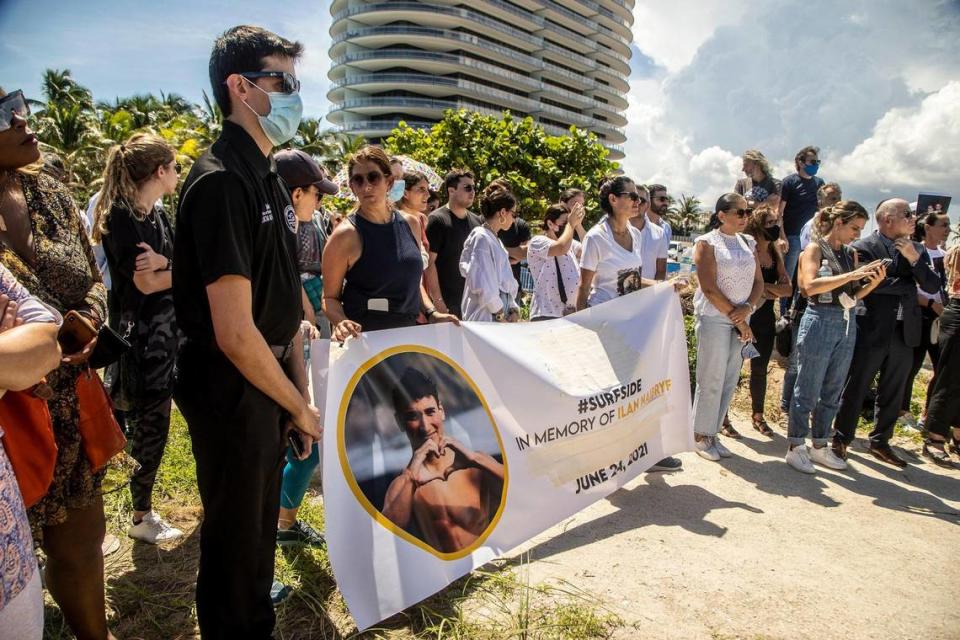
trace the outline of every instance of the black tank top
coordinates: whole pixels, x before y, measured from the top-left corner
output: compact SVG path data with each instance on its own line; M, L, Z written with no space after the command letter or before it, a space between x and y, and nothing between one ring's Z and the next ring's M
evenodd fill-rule
M395 318L397 322L386 322L398 326L405 326L415 319L420 309L420 286L423 269L422 256L416 240L407 222L398 212L394 211L390 222L383 224L373 223L356 214L350 215L347 219L356 229L360 236L362 246L360 259L346 271L342 302L344 311L348 318L361 324L369 324L368 300L384 298L388 301L388 314Z

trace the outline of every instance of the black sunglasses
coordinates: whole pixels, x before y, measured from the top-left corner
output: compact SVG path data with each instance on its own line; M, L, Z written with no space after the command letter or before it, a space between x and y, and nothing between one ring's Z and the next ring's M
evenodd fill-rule
M181 173L183 168L181 163L177 161L174 165L174 170L177 174Z
M475 185L471 184L467 184L460 187L464 190L468 192L473 192L475 189Z
M634 202L639 202L640 204L644 204L648 202L648 200L640 195L636 192L621 192L613 194L617 197L627 196Z
M30 112L29 106L24 98L21 90L17 90L1 98L0 99L0 131L4 131L12 127L13 116L17 116L24 119Z
M280 92L288 94L299 92L301 85L299 80L289 73L280 71L263 71L259 72L245 72L238 74L250 80L266 77L273 78L280 78L284 81Z
M376 186L383 180L385 176L382 172L376 171L372 171L365 175L361 174L355 174L350 177L349 182L350 186L356 189L362 189L367 183L371 186Z
M752 213L752 209L731 209L726 211L726 213L734 213L740 218L745 218Z

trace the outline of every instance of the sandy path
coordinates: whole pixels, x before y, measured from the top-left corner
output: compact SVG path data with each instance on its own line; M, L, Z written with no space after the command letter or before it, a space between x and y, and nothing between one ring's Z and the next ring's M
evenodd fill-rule
M521 548L531 553L531 582L563 578L601 597L633 627L619 631L616 638L960 638L960 574L955 557L960 535L960 471L944 471L921 459L915 446L904 444L911 464L904 472L874 460L857 440L848 471L838 472L820 469L814 477L795 472L782 461L787 442L780 428L771 441L749 429L749 417L733 415L744 440L723 439L735 457L716 464L689 453L683 455L683 472L648 474Z

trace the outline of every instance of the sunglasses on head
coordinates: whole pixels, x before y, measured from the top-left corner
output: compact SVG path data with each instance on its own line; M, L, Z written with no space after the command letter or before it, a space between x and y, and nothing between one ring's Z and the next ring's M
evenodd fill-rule
M376 186L386 177L381 171L371 171L364 176L363 174L355 174L350 177L349 182L350 186L356 189L363 188L367 183L371 186Z
M636 192L620 192L620 193L613 194L618 197L626 196L630 198L634 202L638 202L643 205L649 201Z
M21 90L17 90L1 98L0 99L0 131L4 131L12 127L13 116L17 116L24 119L30 112L29 106L24 98Z
M289 94L299 92L301 86L300 81L291 74L283 71L262 71L260 72L245 72L238 74L243 77L252 80L265 77L274 78L281 78L283 81L281 92L285 94Z

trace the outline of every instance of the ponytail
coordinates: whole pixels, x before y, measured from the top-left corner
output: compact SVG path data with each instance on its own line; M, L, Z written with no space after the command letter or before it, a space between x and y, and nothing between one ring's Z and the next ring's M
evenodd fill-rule
M133 135L123 144L115 145L109 149L102 178L103 182L95 209L92 227L92 238L94 243L100 243L107 230L110 212L114 205L120 205L130 210L135 219L143 220L149 211L140 209L138 203L139 192L144 183L150 178L159 167L167 164L175 158L174 149L158 135L139 133Z

